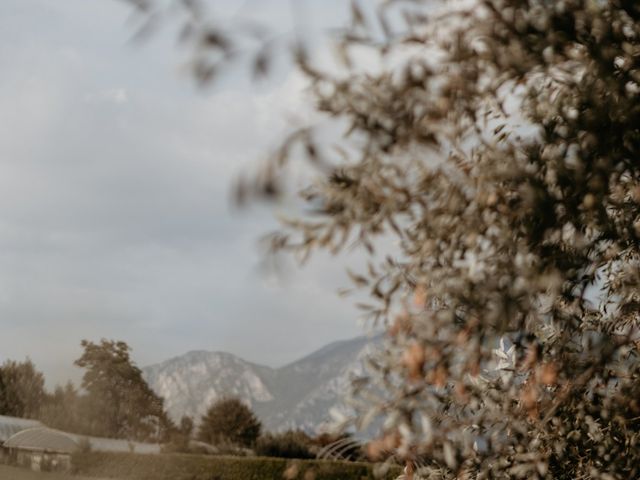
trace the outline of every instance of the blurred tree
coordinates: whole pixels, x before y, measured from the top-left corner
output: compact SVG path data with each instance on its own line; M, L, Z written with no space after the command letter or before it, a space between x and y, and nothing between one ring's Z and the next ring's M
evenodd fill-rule
M180 421L179 430L181 434L187 438L191 438L194 428L194 423L193 418L187 415L183 415Z
M366 455L363 449L362 441L354 438L352 434L347 432L332 433L324 432L316 436L311 438L311 449L317 457L318 454L321 458L355 461L361 461L366 460Z
M125 342L102 339L99 344L84 340L80 343L85 351L74 364L85 369L81 386L87 393L83 399L81 408L87 423L86 428L93 435L145 441L159 441L164 438L171 426L163 407L163 400L154 393L143 378L141 370L130 360L130 348Z
M368 446L373 459L392 454L406 460L427 459L422 473L430 478L498 478L615 479L640 478L640 161L640 4L630 0L474 0L457 2L381 1L376 15L357 1L352 2L352 22L336 40L344 68L321 70L297 41L293 49L299 70L307 76L319 117L332 126L346 126L344 136L328 142L315 125L304 125L291 134L254 180L240 184L238 199L257 193L271 198L283 192L283 166L293 158L306 157L318 168L316 178L300 192L310 208L272 238L273 251L292 251L304 258L316 250L339 251L346 246L359 246L372 259L365 272L350 275L356 285L372 294L363 311L388 329L387 348L371 361L373 372L355 381L354 402L361 414L354 422L363 429L377 415L385 418L380 438ZM201 21L199 2L183 2L193 13L186 37L197 49L194 74L205 83L232 57L241 30ZM397 249L377 257L375 239L394 240ZM138 7L150 11L155 2L137 1ZM256 55L256 65L266 66L264 56ZM378 70L370 68L372 58L379 58ZM356 53L367 51L366 62Z
M269 432L259 437L256 443L255 451L257 455L270 457L308 459L315 458L315 454L311 451L312 439L305 432L298 430L289 430L284 432L276 433Z
M261 433L261 424L252 411L239 398L224 398L214 402L209 408L201 420L198 435L200 440L210 444L229 443L244 447L252 447Z
M193 448L191 441L193 436L194 424L193 420L190 416L184 415L181 419L179 425L170 429L167 436L166 442L163 446L163 451L168 452L191 453L196 453L198 448Z
M70 432L84 433L85 429L82 418L81 397L72 383L68 382L63 388L61 385L56 386L53 393L46 393L39 417L43 423L50 427Z
M8 360L3 363L0 367L0 414L4 415L27 418L38 418L45 397L44 382L44 377L42 373L37 371L32 361L28 359L23 362L19 362Z

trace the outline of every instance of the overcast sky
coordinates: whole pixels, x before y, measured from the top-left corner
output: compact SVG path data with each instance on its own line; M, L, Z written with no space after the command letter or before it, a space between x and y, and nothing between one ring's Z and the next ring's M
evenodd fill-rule
M341 263L321 258L277 281L259 273L258 237L275 226L271 213L263 207L239 214L230 207L229 192L234 175L273 147L290 126L288 119L305 116L304 81L291 69L282 69L271 82L255 90L233 75L206 93L194 87L183 67L188 56L176 48L174 34L168 27L141 44L131 41L130 8L113 0L1 0L0 9L0 360L30 357L47 376L49 385L79 376L71 362L80 355L79 340L105 337L125 340L132 346L137 364L146 365L195 349L226 350L252 361L279 366L329 342L358 335L357 310L334 292L347 284ZM235 10L266 19L285 34L292 28L290 2L283 0L258 0L218 4L222 12ZM323 27L341 17L336 6L347 1L313 2L311 18Z

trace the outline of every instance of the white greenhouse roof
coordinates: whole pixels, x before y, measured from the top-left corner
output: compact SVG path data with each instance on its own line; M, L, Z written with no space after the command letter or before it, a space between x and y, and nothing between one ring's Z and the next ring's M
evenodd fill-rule
M26 429L37 427L43 427L43 424L36 420L25 419L0 415L0 444L4 442L14 434Z
M65 436L74 443L73 450L80 444L88 441L91 449L95 451L114 452L130 452L150 454L155 454L160 453L161 447L159 444L147 443L116 439L93 437L65 432L48 428L43 424L36 420L25 419L0 415L0 446L6 442L18 433L27 430L39 429L49 432L53 432ZM18 438L22 438L21 442L26 441L33 442L37 436L34 431L27 436ZM19 448L29 448L21 444Z
M87 436L75 434L67 434L79 444L88 441L90 446L91 450L95 451L112 452L129 452L149 454L155 454L160 453L161 447L159 444L147 443L117 439L104 438Z
M77 442L66 433L44 427L34 427L19 432L11 436L4 444L4 448L13 448L38 451L46 451L62 453L71 453L79 448Z

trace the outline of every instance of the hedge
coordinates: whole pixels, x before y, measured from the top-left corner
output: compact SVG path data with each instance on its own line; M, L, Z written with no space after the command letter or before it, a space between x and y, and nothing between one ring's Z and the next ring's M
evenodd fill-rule
M278 458L252 457L210 456L185 454L171 454L151 455L126 453L83 452L72 455L72 463L75 474L122 480L283 480L286 471L288 478L306 480L375 480L373 465L367 463L347 462L337 462L321 460L291 460ZM400 474L400 469L394 469L384 479L394 479Z

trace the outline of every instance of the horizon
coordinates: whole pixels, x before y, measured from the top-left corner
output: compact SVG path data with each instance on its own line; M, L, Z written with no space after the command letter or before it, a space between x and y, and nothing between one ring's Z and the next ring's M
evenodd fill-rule
M359 340L372 340L380 334L378 333L366 333L346 338L339 338L320 345L296 357L279 364L269 364L265 362L250 360L240 355L230 351L215 349L196 349L188 350L181 354L173 355L156 362L147 364L141 364L135 360L135 352L132 348L131 355L131 363L143 371L146 369L165 364L192 354L200 353L213 354L221 354L230 355L238 359L256 366L267 367L273 370L278 370L286 367L312 356L328 347L338 344L353 342ZM7 358L0 360L0 364L8 360L20 362L29 360L33 362L36 369L44 373L45 381L45 388L52 390L58 386L63 386L70 382L76 387L80 388L83 374L82 367L75 366L72 361L72 367L76 374L68 379L52 383L42 368L28 356L21 358ZM88 339L95 342L103 339ZM126 340L116 339L106 339L109 340L120 340L126 343Z

